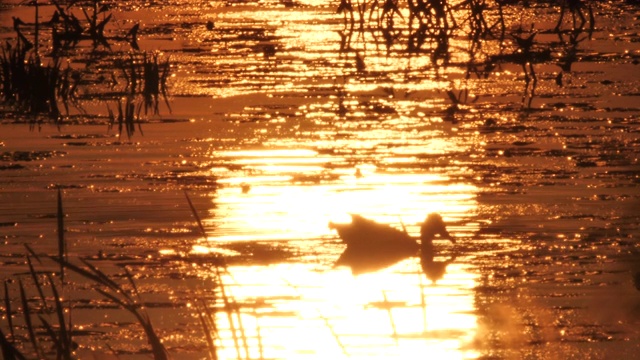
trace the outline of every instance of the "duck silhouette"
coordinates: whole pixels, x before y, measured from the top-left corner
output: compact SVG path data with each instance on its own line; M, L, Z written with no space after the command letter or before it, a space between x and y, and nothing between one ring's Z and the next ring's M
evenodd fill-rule
M328 227L335 230L347 246L335 264L337 266L346 266L350 267L354 275L377 271L390 266L404 259L419 255L421 259L422 268L428 278L434 282L443 276L449 263L453 261L453 258L443 262L434 261L435 253L433 241L437 236L453 241L440 215L435 213L429 214L421 226L420 244L404 230L400 230L386 224L381 224L356 214L351 214L352 223L341 224L330 222Z
M421 227L421 236L420 257L422 270L428 279L434 283L442 278L446 272L446 267L455 260L455 256L450 257L447 261L434 261L435 252L433 240L437 237L443 238L455 243L454 238L449 234L443 221L439 214L429 214Z

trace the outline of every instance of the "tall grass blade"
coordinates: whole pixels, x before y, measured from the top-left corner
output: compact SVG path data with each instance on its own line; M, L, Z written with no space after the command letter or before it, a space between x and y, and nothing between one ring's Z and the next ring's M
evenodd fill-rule
M142 304L142 300L136 284L135 283L133 279L133 277L127 268L125 266L124 271L125 269L125 275L129 282L132 287L134 295L137 297L138 301Z
M155 360L168 360L169 358L167 350L154 330L149 317L144 311L140 311L139 307L133 299L123 288L108 277L107 275L85 260L83 262L90 270L84 269L71 263L54 258L51 258L69 269L90 280L94 281L98 285L106 286L107 290L97 288L94 290L114 302L122 308L132 314L138 321L144 330L151 348ZM137 286L133 289L137 294ZM112 291L112 293L106 290Z
M212 334L216 329L211 329L211 325L215 325L210 317L205 318L205 313L209 314L203 301L201 306L195 300L194 302L198 315L205 337L207 343L208 357L211 360L217 360L217 353L216 348Z
M58 256L60 260L66 263L66 246L64 236L64 217L62 199L61 189L58 187L57 198L57 211L58 245ZM60 271L61 283L64 284L64 265L61 261L60 265Z
M260 358L258 359L264 359L264 351L262 338L261 333L261 328L258 321L259 317L256 309L254 306L253 310L253 314L256 320L256 336L258 343L258 347Z
M118 102L118 126L119 140L121 140L123 127L124 118L123 111L122 101L120 99Z
M225 310L229 324L230 329L234 343L238 359L242 359L240 342L238 336L234 318L232 313L238 310L232 308L230 300L226 293L225 287L221 279L220 269L216 266L216 275L219 280L219 287L221 292L221 296L223 301ZM249 359L248 358L248 353L247 353L245 358Z
M162 67L163 67L161 78L161 91L167 107L170 113L172 113L172 110L169 101L166 88L166 81L169 75L170 66L169 59L170 58L167 58Z
M0 347L3 360L26 360L26 357L20 353L20 351L15 348L7 339L4 333L0 329Z
M67 262L55 257L50 257L50 259L75 272L82 276L94 281L95 282L99 284L103 284L103 280L98 276L78 266L73 264L74 263Z
M139 131L141 135L143 135L142 124L140 113L142 108L142 103L139 103L137 109L137 111L135 119L137 123L138 131ZM131 131L132 135L134 132L133 125L132 127L132 133Z
M13 322L11 304L10 295L7 281L5 279L4 286L4 294L5 304L6 316L8 321L9 329L11 334L11 338L14 339L15 338Z
M38 262L38 263L42 264L42 260L40 258L30 246L31 245L25 244L24 245L27 250Z
M49 336L54 347L55 347L57 356L55 357L58 359L69 359L63 356L64 351L63 348L63 343L57 335L53 328L43 316L39 315L38 317L40 320L46 332Z
M113 112L110 106L107 103L107 108L109 121L108 126L108 130L110 130L112 129L115 122L115 117Z
M228 295L224 285L220 271L220 266L215 266L219 287L221 291L221 295L225 304L225 308L227 309L227 314L230 318L230 325L234 334L234 338L242 341L242 348L244 351L246 359L251 359L248 341L242 319L242 315L239 306L232 296ZM232 320L235 314L236 320ZM240 333L239 338L236 332ZM231 275L227 270L227 274L231 276ZM226 271L225 267L221 268Z
M71 358L71 328L67 329L64 314L64 310L59 294L51 276L47 273L47 277L50 283L51 288L54 298L56 314L58 319L59 329L60 334L59 338L63 352L63 358Z
M35 285L38 291L40 297L42 301L45 311L49 312L49 308L46 299L41 285L38 279L37 274L33 266L31 261L30 256L27 256L27 261L32 278Z
M384 304L389 316L390 322L392 329L393 333L393 337L395 340L397 346L398 343L398 335L396 326L392 313L391 305L388 301L387 294L386 296L386 291L382 290L383 300L384 298Z
M208 238L206 231L198 214L186 190L184 190L184 193L191 210L196 220L203 237L204 237L206 241Z
M135 105L133 102L132 98L129 97L127 98L126 109L125 123L127 134L127 136L129 139L134 132L135 128L134 122L135 114L134 116L135 110Z
M106 286L116 292L120 292L122 295L127 297L127 300L132 301L132 300L128 295L121 287L121 286L114 281L106 274L90 263L86 260L82 259L83 264L89 268L93 273L85 271L87 273L94 275L98 283ZM78 267L77 269L82 269ZM84 273L79 273L82 275Z
M148 341L152 348L152 352L155 360L168 360L169 358L166 349L155 332L148 316L146 313L141 313L134 304L125 302L113 295L101 289L95 289L98 292L134 315L145 332Z
M45 358L42 350L38 343L37 339L35 335L35 330L32 323L31 318L31 312L28 304L28 300L26 295L22 281L19 281L20 294L23 308L23 314L26 327L29 339L33 346L34 350L39 358Z

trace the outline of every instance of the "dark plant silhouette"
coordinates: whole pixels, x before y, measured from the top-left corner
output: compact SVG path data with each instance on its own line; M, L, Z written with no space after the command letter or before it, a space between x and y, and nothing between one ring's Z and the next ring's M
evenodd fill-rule
M593 30L595 23L595 19L591 5L589 0L559 0L560 12L558 21L554 29L557 33L559 31L563 23L565 13L567 12L571 13L572 21L572 29L582 29L587 21L584 12L586 11L588 15L590 29Z
M55 10L50 20L42 22L39 18L39 2L35 0L30 3L35 10L34 22L28 23L17 17L13 18L15 39L6 41L0 49L0 88L2 102L11 106L16 110L17 116L25 115L31 124L39 123L45 119L50 119L57 123L70 114L70 104L84 113L78 97L78 87L91 87L85 94L95 90L101 81L90 64L111 61L106 67L111 67L119 61L110 59L110 41L128 41L133 49L137 49L137 35L139 24L134 25L125 35L108 35L106 28L113 18L108 7L101 0L75 1L65 5L53 0ZM136 73L127 82L129 93L142 96L145 107L145 114L152 109L154 114L159 114L159 96L163 97L170 111L167 95L166 81L169 73L169 60L160 61L157 54L142 53L138 56L141 60L136 65ZM85 70L63 66L63 57L67 59L82 55L82 49L76 46L84 41L91 41L93 50L87 61ZM43 44L52 43L50 51L45 51ZM107 52L94 51L98 47L106 48ZM75 14L82 12L84 19L79 19ZM50 35L50 41L42 38ZM138 78L141 86L135 86ZM98 98L101 93L94 93ZM63 107L64 115L59 107Z

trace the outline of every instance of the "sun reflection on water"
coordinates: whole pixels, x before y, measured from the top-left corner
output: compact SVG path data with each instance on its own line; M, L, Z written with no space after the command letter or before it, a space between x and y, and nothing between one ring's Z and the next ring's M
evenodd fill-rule
M476 320L472 290L477 280L462 266L452 266L452 275L439 285L424 285L423 275L414 270L420 266L416 261L407 261L400 265L402 272L387 270L372 274L354 276L342 269L319 271L307 265L297 264L280 264L267 267L239 266L230 269L234 276L224 278L237 302L247 304L242 313L242 323L252 354L261 353L264 358L296 359L300 358L415 359L428 357L453 359L474 358L478 355L466 347L475 337ZM218 318L224 341L220 356L232 356L236 350L231 340L226 315Z
M476 210L475 187L452 176L458 169L448 172L414 169L420 155L438 151L439 142L426 142L421 146L412 140L385 150L376 150L376 142L384 141L384 133L353 142L343 153L299 146L243 150L217 150L211 153L218 163L211 171L221 185L212 196L214 206L205 221L211 248L232 244L269 243L273 244L286 243L297 252L296 259L259 266L249 259L249 265L233 265L222 279L230 296L241 305L241 319L251 357L282 359L315 359L338 358L374 359L416 359L426 357L456 359L476 358L478 354L471 350L477 326L473 292L477 275L466 265L451 263L444 277L435 284L425 278L418 258L408 258L381 271L355 276L347 267L333 267L343 246L328 225L329 221L348 222L350 213L355 213L400 229L405 228L412 235L417 236L420 224L428 213L437 212L450 221L472 215ZM220 328L221 358L238 357L227 315L220 312L218 319ZM441 146L456 147L443 141Z
M342 159L323 157L312 151L295 150L290 153L283 151L267 151L257 156L255 152L222 152L217 155L243 167L241 171L231 172L215 168L223 176L218 183L224 185L215 194L216 215L207 220L207 225L214 229L211 236L215 241L307 239L330 236L330 231L327 226L329 221L343 221L348 213L358 213L383 222L407 225L408 231L415 231L417 225L430 212L455 214L468 213L474 206L474 188L470 185L453 182L445 175L430 173L407 173L387 171L379 171L375 168L334 168L330 166L332 161L342 162ZM383 161L388 164L413 162L405 157L384 157Z

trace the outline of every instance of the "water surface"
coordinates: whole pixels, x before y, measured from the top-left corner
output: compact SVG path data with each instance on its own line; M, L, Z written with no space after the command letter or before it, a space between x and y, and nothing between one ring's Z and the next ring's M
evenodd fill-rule
M442 56L434 38L416 52L408 52L409 14L395 15L393 28L352 26L337 10L339 2L226 2L170 1L145 4L125 3L114 6L114 32L141 22L140 51L158 51L171 62L169 108L161 102L159 114L145 116L142 131L129 138L107 130L106 85L96 80L81 97L82 107L96 115L81 117L77 109L59 126L42 125L33 130L5 111L0 138L0 228L5 249L0 256L4 279L25 278L25 243L43 253L56 253L56 188L62 187L70 256L93 258L97 266L117 274L124 265L134 273L156 329L175 358L205 358L206 340L193 310L198 298L218 309L220 358L316 359L335 358L626 358L638 352L640 297L631 280L638 270L640 89L637 6L615 2L594 4L595 24L572 30L569 18L554 32L559 10L545 2L505 7L505 32L495 29L476 42L464 11L452 12L460 27L447 34L448 52ZM408 258L379 272L354 276L348 268L333 266L345 246L328 225L329 221L347 222L352 212L418 235L420 224L431 211L441 213L457 243L436 240L440 260L456 255L444 278L433 284L421 272L419 258ZM138 324L77 279L74 290L69 290L76 325L88 331L77 337L81 353L109 353L107 343L125 358L145 358L146 343ZM229 269L221 278L238 306L247 346L235 343L216 282L215 257L223 255ZM531 34L536 31L534 50L550 56L530 59L538 82L527 81L514 38ZM89 66L82 60L92 49L82 44L67 57L74 68L91 67L92 80L114 71L106 57ZM8 4L1 12L4 35L11 35L11 15L32 16L32 9ZM207 236L200 233L183 191L188 193L203 222ZM132 51L125 42L112 45L113 58ZM491 25L498 21L497 7L491 1L486 16ZM396 37L391 43L384 39L390 29ZM43 5L43 19L54 10Z

